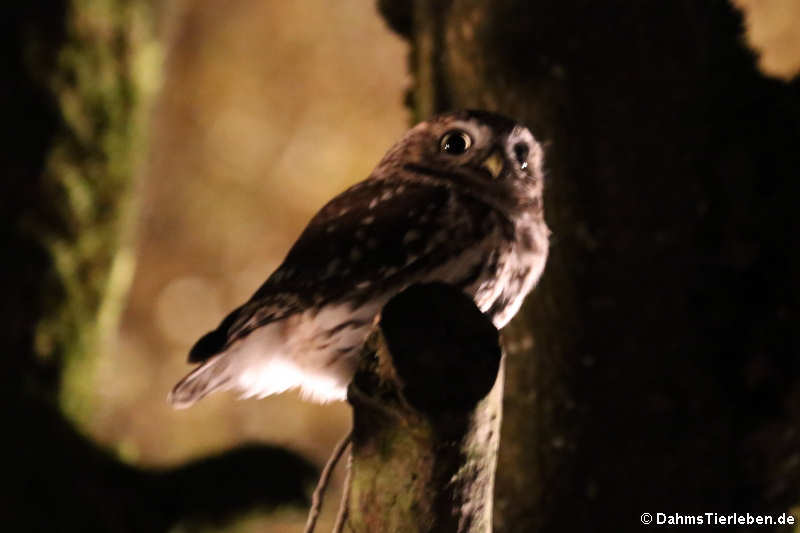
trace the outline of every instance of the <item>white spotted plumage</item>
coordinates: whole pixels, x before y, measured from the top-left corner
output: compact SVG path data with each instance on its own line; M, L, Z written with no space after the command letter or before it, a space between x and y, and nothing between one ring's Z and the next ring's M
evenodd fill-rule
M464 111L435 117L413 128L390 150L369 178L331 200L312 220L279 268L247 302L227 316L217 329L201 338L190 353L190 361L202 364L177 384L169 397L174 406L185 407L216 390L236 390L240 395L261 397L299 387L303 396L316 401L343 399L363 343L383 305L402 289L416 282L441 281L458 287L475 299L476 304L500 329L512 318L542 273L547 255L548 232L542 215L542 149L527 129L503 117L486 112ZM459 145L452 133L470 138L466 149Z

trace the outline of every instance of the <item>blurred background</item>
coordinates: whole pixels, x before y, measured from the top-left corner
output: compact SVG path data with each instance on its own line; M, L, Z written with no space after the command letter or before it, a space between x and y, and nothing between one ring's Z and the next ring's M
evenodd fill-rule
M373 4L362 0L294 2L187 0L170 4L163 15L165 57L163 85L153 111L149 149L142 174L140 208L136 242L136 271L118 337L104 347L90 388L96 395L86 410L87 431L129 461L145 465L173 465L244 442L259 441L284 446L322 465L337 441L349 430L350 412L344 404L319 405L301 401L294 392L262 400L239 401L230 393L211 396L190 410L174 411L165 402L166 393L190 368L185 361L190 346L205 332L214 328L230 310L244 302L276 268L309 219L324 203L349 185L365 178L387 149L407 127L408 116L402 105L408 75L404 69L407 45L389 31ZM287 531L297 529L305 518L303 512L279 519L262 518L237 531ZM338 494L332 493L328 510L335 512Z
M388 30L371 3L360 0L341 2L285 2L188 0L168 9L164 85L155 103L148 155L142 175L135 276L116 342L104 348L93 388L97 393L90 424L90 433L115 446L128 458L150 464L172 463L251 439L280 443L321 461L346 430L349 416L343 405L318 406L299 401L293 393L262 401L237 402L231 394L214 395L188 411L174 411L165 404L166 391L191 368L186 362L189 347L204 333L214 328L230 310L244 302L277 267L312 215L328 200L348 186L365 178L387 149L407 127L407 115L402 106L406 45Z
M21 383L20 375L44 375L30 395L51 415L47 391L56 390L59 408L82 439L97 446L87 452L102 457L103 472L116 471L115 460L131 466L132 479L121 483L99 479L113 501L114 486L132 492L154 472L185 472L193 463L242 445L259 443L287 450L321 468L336 443L350 430L350 411L344 404L310 405L291 392L264 400L238 401L233 394L216 394L189 410L176 411L166 404L167 393L192 367L185 362L191 345L249 297L279 264L312 215L337 193L366 176L409 124L403 101L408 85L407 44L387 27L373 2L362 0L285 2L252 0L177 0L165 3L118 0L103 2L79 1L16 8L7 32L5 98L24 111L10 122L31 128L7 139L7 154L29 156L30 171L5 156L6 187L21 187L45 167L45 188L55 210L37 197L23 215L50 256L57 259L46 320L20 317L6 329L34 337L19 339L19 346L35 345L38 358L19 353L20 368L8 377ZM260 482L278 493L283 479L290 484L274 501L294 501L295 506L273 514L250 514L222 530L255 532L301 531L307 513L295 490L299 482L310 496L309 473L296 465ZM76 473L60 470L85 460L86 445L75 443L53 458L58 464L38 466L33 474L74 484ZM63 437L51 433L60 423L22 411L38 436L18 432L28 447ZM25 189L3 195L8 227L17 228L16 203L25 204ZM32 272L32 283L45 283L33 258L18 250L19 272ZM339 471L320 528L329 528L339 497ZM42 162L37 151L55 122L58 142ZM183 498L202 508L202 498L188 493L154 498L158 507ZM42 103L40 92L56 95L57 112ZM30 469L20 465L23 486L33 485ZM7 295L20 280L20 274L7 275ZM12 303L5 303L4 317L21 316ZM277 453L266 452L274 463L291 463ZM54 511L55 529L69 527ZM39 491L23 498L36 508ZM15 392L4 405L21 405ZM95 498L88 508L109 507ZM30 95L31 103L19 105L21 95ZM93 528L107 528L99 518Z

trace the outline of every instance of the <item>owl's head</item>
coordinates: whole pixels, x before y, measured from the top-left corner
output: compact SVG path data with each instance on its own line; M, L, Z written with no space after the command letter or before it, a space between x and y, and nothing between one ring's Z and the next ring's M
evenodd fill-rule
M504 116L484 111L465 110L435 116L411 129L387 154L379 166L377 175L399 175L414 181L433 182L451 187L505 211L517 212L523 211L541 214L543 178L542 167L543 152L540 145L526 127Z

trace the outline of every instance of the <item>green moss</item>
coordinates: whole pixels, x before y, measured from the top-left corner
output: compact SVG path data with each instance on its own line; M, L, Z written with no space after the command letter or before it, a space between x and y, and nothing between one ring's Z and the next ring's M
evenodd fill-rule
M65 412L79 420L86 414L92 391L92 376L99 345L104 336L113 332L133 271L130 225L133 202L132 187L137 164L142 153L145 110L156 81L160 60L153 34L150 9L146 3L126 0L72 0L66 22L67 39L58 56L57 68L45 76L59 111L62 125L47 159L44 180L56 211L41 217L37 231L51 256L53 268L49 279L45 281L49 312L38 325L35 347L39 356L53 359L63 367L60 403Z

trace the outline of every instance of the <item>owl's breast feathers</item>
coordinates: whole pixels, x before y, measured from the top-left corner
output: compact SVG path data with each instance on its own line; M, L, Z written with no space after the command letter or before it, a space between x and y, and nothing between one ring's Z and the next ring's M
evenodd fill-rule
M415 282L435 279L447 282L473 293L483 290L485 303L482 307L475 293L476 303L486 311L503 292L506 275L488 285L501 270L513 278L523 276L530 270L513 257L516 243L531 230L518 226L491 207L448 187L373 178L355 185L329 202L310 222L281 265L246 303L227 316L218 328L200 339L190 352L190 362L202 361L222 351L257 328L274 321L312 309L320 309L330 304L348 304L355 309L373 300L380 305L400 289Z

